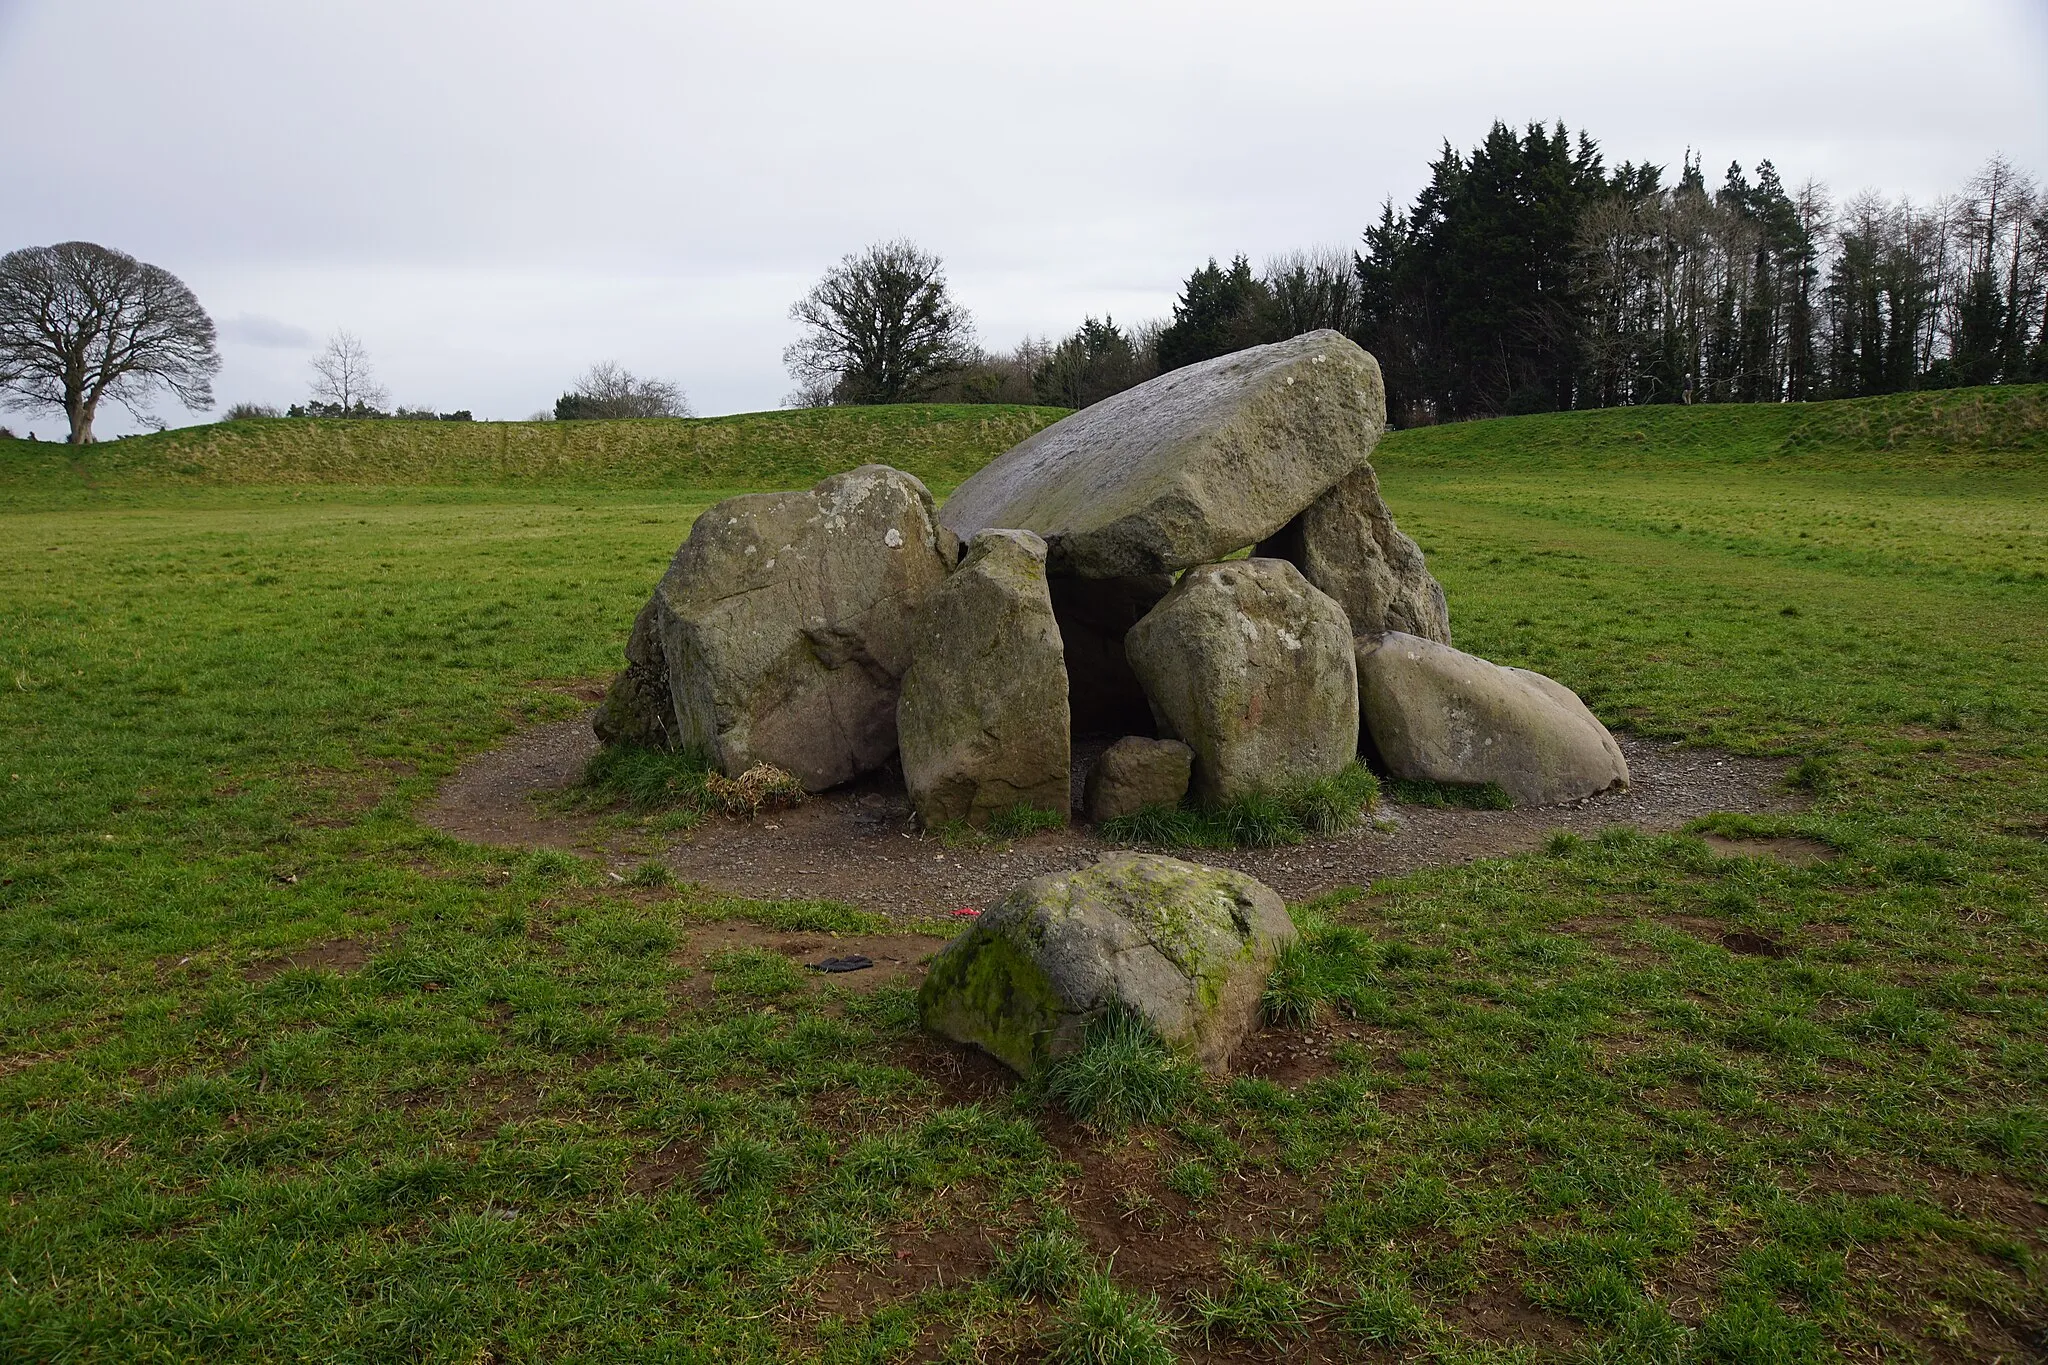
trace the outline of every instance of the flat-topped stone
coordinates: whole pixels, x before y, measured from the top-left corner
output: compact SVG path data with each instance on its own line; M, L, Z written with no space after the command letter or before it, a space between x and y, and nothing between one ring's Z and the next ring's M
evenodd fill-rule
M1344 477L1364 465L1385 427L1384 386L1377 361L1343 335L1326 329L1175 370L1078 412L1004 453L959 487L941 510L941 522L964 540L986 528L1029 529L1047 540L1049 572L1088 579L1176 572L1218 560L1273 535Z

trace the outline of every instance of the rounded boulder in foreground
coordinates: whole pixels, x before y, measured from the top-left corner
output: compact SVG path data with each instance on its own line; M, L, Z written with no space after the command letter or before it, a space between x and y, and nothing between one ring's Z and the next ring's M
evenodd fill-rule
M1264 986L1281 946L1297 935L1278 894L1245 874L1148 854L1112 854L1086 869L1038 877L1015 888L933 959L918 999L924 1025L947 1038L979 1047L1026 1076L1080 1049L1088 1024L1116 1007L1134 1011L1166 1042L1220 1075L1232 1052L1257 1022Z

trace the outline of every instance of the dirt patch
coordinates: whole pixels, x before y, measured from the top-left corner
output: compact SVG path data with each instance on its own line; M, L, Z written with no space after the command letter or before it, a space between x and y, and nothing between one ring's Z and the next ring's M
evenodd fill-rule
M318 808L302 816L298 822L302 827L327 829L344 828L357 823L361 816L384 800L399 781L414 774L418 770L414 763L395 759L373 759L350 771L320 770L308 775L308 795Z
M584 849L584 838L596 818L544 813L531 798L542 793L558 792L576 784L598 746L586 717L537 725L519 731L507 742L468 761L420 815L424 824L478 844Z
M865 935L775 930L744 922L723 922L692 931L673 959L696 970L685 984L685 994L700 1005L711 997L710 974L702 969L719 953L750 947L776 953L808 968L832 959L866 957L872 966L844 972L806 971L808 989L815 994L830 985L861 994L895 982L913 986L922 979L927 961L947 940L924 934Z
M280 957L264 959L250 965L244 972L244 980L253 983L262 983L290 969L326 970L339 973L359 969L368 961L378 944L350 939L335 939L307 946Z
M1769 936L1749 931L1738 930L1721 934L1720 945L1734 954L1780 958L1787 955L1791 951L1785 944Z
M1361 1027L1347 1024L1338 1027L1322 1026L1307 1030L1264 1027L1247 1038L1230 1060L1235 1073L1267 1080L1292 1089L1336 1073L1341 1067L1334 1054L1344 1042L1360 1038Z
M883 771L752 823L712 817L691 831L664 838L658 857L679 877L717 891L754 898L828 898L894 916L940 916L965 905L980 908L1028 877L1085 866L1113 847L1080 826L1011 842L950 848L916 830L899 773ZM1495 811L1386 806L1374 827L1276 850L1189 850L1187 857L1248 872L1293 901L1405 872L1535 849L1556 829L1590 834L1615 824L1665 832L1715 812L1786 812L1800 807L1783 785L1785 763L1618 736L1634 777L1634 787L1564 806ZM597 746L585 718L534 726L464 766L420 817L435 829L482 844L568 848L625 866L643 858L647 832L619 833L597 816L550 813L535 798L573 786ZM1098 746L1076 745L1076 784ZM1813 841L1771 840L1773 848Z
M1723 858L1771 858L1794 867L1809 867L1832 860L1837 852L1825 842L1799 837L1733 838L1709 834L1702 837L1710 850Z
M644 1196L658 1195L679 1183L686 1184L701 1155L695 1145L685 1143L668 1147L641 1157L634 1162L628 1172L624 1183L628 1192Z

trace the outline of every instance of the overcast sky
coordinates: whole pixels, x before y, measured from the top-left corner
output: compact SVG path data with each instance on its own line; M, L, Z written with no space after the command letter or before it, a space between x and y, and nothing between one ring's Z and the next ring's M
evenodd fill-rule
M659 0L349 0L0 0L0 81L11 128L0 148L0 250L81 237L121 248L182 276L221 326L220 401L303 399L309 358L332 328L358 333L395 401L515 419L544 407L595 359L678 380L705 415L775 407L790 386L779 355L796 333L786 308L835 259L875 239L907 235L938 254L993 349L1107 312L1127 321L1167 313L1181 280L1207 257L1355 241L1385 198L1410 199L1443 139L1469 148L1493 121L1563 120L1596 136L1608 157L1676 165L1690 145L1716 181L1729 160L1773 159L1785 179L1935 198L2000 150L2039 178L2048 173L2048 0L1613 0L1336 2L764 0L716 5Z

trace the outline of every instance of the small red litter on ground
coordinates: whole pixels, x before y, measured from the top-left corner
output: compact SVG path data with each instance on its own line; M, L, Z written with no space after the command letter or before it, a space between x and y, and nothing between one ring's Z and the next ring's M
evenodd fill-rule
M969 906L962 906L951 912L954 917L972 918L977 917L982 913L979 909Z

